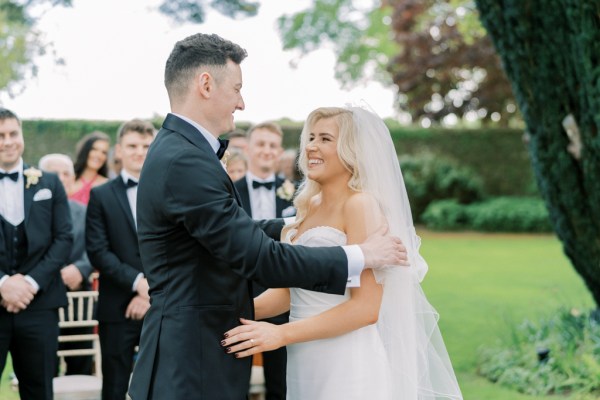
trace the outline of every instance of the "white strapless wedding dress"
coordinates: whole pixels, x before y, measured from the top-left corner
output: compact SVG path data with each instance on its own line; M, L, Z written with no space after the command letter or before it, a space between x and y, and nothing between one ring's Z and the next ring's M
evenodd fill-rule
M294 344L287 346L287 400L387 400L391 399L390 372L383 345L376 325L370 325L337 337ZM319 314L349 299L351 294L347 288L345 295L335 295L316 292L295 288L290 288L291 303L290 308L290 322ZM346 234L332 227L320 226L308 230L295 240L295 244L314 247L321 246L338 246L346 244ZM291 242L296 234L297 230L291 230L286 237L286 242Z

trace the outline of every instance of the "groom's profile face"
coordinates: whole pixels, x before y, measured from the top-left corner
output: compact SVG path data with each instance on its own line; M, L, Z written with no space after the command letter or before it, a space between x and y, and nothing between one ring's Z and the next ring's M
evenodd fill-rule
M22 133L21 125L18 120L11 118L4 119L0 119L0 167L6 171L9 171L17 165L24 150L24 141Z
M233 113L237 110L244 110L245 104L241 94L242 84L242 73L240 65L228 59L226 66L215 77L210 95L212 103L211 124L213 127L211 133L219 135L235 130L234 117Z

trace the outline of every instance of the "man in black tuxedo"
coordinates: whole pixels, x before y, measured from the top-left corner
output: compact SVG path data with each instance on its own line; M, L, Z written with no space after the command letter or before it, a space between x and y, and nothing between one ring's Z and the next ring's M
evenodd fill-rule
M65 265L60 270L62 280L68 291L83 291L90 290L90 276L93 270L85 249L85 228L86 206L79 202L72 200L68 200L72 224L73 243L69 257ZM54 153L43 156L38 163L40 170L57 174L67 194L75 181L74 164L68 155ZM66 369L64 375L92 375L92 356L73 356L65 358ZM77 335L82 334L93 334L93 328L84 327L80 328L70 328L61 330L61 334ZM83 346L92 347L92 343L72 342L59 343L59 349L64 350L83 348Z
M142 321L149 307L148 283L143 273L138 245L135 220L136 212L137 182L149 147L154 137L154 127L147 121L133 120L125 123L120 127L117 134L116 155L121 161L123 167L119 176L104 184L92 189L87 211L86 226L87 251L92 264L99 272L99 295L97 312L102 358L103 387L102 400L116 399L121 400L125 398L133 365L134 350L139 343Z
M58 308L67 305L65 287L61 279L60 270L67 260L72 242L70 213L64 188L55 174L42 172L23 163L24 143L20 119L11 111L0 107L0 376L5 365L8 352L11 353L14 370L19 381L20 399L52 400L53 396L52 381L56 370L58 341Z
M221 345L224 332L238 325L240 317L253 318L251 280L268 287L298 287L330 293L343 293L347 285L352 286L365 265L396 265L406 262L406 253L399 239L377 234L361 245L344 247L310 248L281 244L270 238L279 238L283 223L282 219L256 223L242 210L239 196L219 159L225 152L226 144L217 140L218 136L234 129L233 112L244 109L240 63L247 54L241 47L216 35L196 34L177 43L166 62L165 81L172 112L166 118L150 150L140 178L138 193L138 233L142 263L151 289L152 305L144 321L139 355L134 371L129 393L133 400L150 399L186 399L234 400L245 399L249 388L251 360L226 354ZM248 339L245 344L249 349L254 343Z
M275 175L276 167L283 150L282 145L283 133L280 126L273 122L264 122L250 128L247 133L248 143L245 151L248 161L248 172L244 177L234 183L241 199L243 209L251 217L256 220L264 220L295 216L295 210L291 201L295 187L289 182L284 185L284 180ZM285 346L275 350L262 353L266 393L266 400L286 400L286 367L287 359ZM284 313L266 321L277 324L282 324L288 322L289 313ZM267 289L257 282L253 282L252 296L256 297ZM291 190L287 191L288 185L291 185Z

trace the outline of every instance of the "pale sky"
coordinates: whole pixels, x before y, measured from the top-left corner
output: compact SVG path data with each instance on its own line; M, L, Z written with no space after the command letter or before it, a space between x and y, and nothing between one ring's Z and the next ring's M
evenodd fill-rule
M242 62L244 86L242 91L247 110L235 113L236 121L258 122L286 117L302 122L310 111L319 106L342 106L347 103L364 100L382 117L393 117L393 88L384 88L378 83L374 82L345 91L334 77L334 53L327 49L316 51L301 59L295 70L288 63L298 55L292 51L283 52L275 23L278 16L306 8L311 0L262 0L258 16L237 21L225 17L214 11L208 11L205 23L201 25L187 24L176 24L155 10L160 0L74 0L71 8L58 7L47 12L38 25L46 40L52 42L57 55L65 59L66 66L54 65L49 57L39 59L39 75L27 84L26 91L14 98L0 97L2 104L24 118L62 119L66 118L120 120L135 118L150 118L156 115L164 115L169 111L167 97L163 84L164 64L175 42L197 32L215 33L244 47L250 56Z

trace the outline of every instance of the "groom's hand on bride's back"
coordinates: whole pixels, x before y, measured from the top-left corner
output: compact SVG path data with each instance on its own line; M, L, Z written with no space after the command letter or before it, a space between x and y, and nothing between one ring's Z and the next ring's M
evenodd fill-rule
M409 266L407 251L400 238L389 235L388 224L382 224L378 229L369 235L365 241L359 245L363 253L365 260L365 268L379 268L392 265Z

